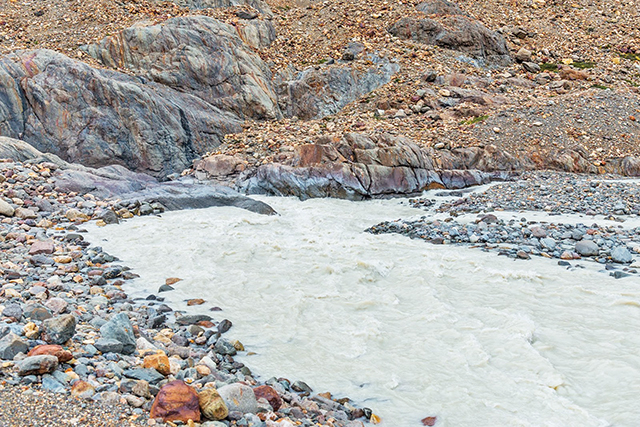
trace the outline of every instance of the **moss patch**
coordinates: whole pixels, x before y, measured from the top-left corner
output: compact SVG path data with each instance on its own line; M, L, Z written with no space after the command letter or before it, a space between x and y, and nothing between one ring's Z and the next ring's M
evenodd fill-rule
M464 125L469 125L481 122L485 120L490 116L486 115L483 115L481 116L475 117L465 121L463 121L459 124Z
M586 69L593 68L595 65L595 63L586 61L584 62L578 61L572 63L571 66L580 69Z
M620 56L622 58L636 61L640 61L640 54L630 53L621 53Z
M541 63L543 64L539 64L541 71L546 72L557 72L558 70L558 65L553 63Z

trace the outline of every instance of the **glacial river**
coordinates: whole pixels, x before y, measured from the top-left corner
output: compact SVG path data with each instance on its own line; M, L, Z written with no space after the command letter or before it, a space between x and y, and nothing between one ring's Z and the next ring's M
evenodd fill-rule
M437 426L639 426L640 422L640 286L637 278L613 279L593 265L570 272L548 259L516 260L464 247L431 244L397 235L370 235L362 230L381 221L425 215L398 199L357 202L324 199L262 198L279 212L280 216L263 216L231 207L166 213L159 217L135 218L117 226L90 227L89 240L117 257L141 276L126 289L133 298L154 293L167 277L182 277L175 291L162 294L174 308L206 313L214 305L224 309L213 316L230 319L234 325L227 337L240 340L255 355L238 357L263 379L276 376L305 381L317 392L331 391L337 397L347 396L382 417L384 426L419 426L422 417L437 416ZM205 298L203 307L186 307L186 298Z

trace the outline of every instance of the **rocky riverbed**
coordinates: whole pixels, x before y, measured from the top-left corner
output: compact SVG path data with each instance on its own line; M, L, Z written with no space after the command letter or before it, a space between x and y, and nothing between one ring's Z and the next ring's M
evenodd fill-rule
M410 199L412 206L432 212L418 220L400 220L383 222L366 230L372 233L397 233L424 240L434 244L461 244L496 252L512 258L529 259L533 256L559 259L558 265L569 267L578 266L579 260L589 260L604 264L612 277L621 278L637 274L640 264L634 261L640 253L640 227L626 227L610 224L610 219L622 224L627 219L636 219L640 213L640 185L635 181L614 179L620 177L610 176L597 177L553 172L527 172L518 180L496 184L481 192L446 192L437 194L455 199L439 203L432 198ZM539 221L527 218L528 214L536 211L558 216L558 221ZM499 218L496 214L504 211L521 212L521 218ZM562 215L581 214L584 219L562 222ZM607 224L600 224L592 218L597 215L607 219ZM451 215L445 218L433 218L435 213ZM478 214L476 218L469 219L468 214ZM467 218L457 220L458 216Z
M360 426L369 419L377 420L371 410L353 407L347 399L334 399L329 393L315 394L308 385L295 379L273 378L264 381L254 378L249 368L234 359L236 353L245 351L241 343L224 335L233 326L216 307L203 307L199 314L183 314L164 304L162 294L179 286L180 278L167 278L165 283L158 283L158 292L140 300L131 300L121 286L137 275L114 257L83 239L82 223L93 220L103 227L138 214L158 214L165 209L160 203L104 201L92 195L58 191L52 178L60 173L56 164L3 161L0 165L0 185L4 196L0 201L1 290L0 295L0 395L9 396L7 403L18 400L34 407L45 403L46 417L29 410L25 419L17 403L0 407L0 425L55 425L71 422L75 425L190 425L217 426L311 425ZM63 398L65 411L59 411L61 396L69 396L74 399ZM193 299L188 305L199 306L204 301ZM113 411L109 416L100 416L106 411Z

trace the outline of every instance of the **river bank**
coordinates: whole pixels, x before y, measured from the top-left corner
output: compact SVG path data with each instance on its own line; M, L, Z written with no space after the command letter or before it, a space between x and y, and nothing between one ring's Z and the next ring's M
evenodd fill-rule
M180 278L167 277L153 286L155 291L141 299L133 300L122 290L126 282L138 276L101 248L85 241L83 226L93 218L101 226L118 223L118 218L132 218L133 213L115 201L105 201L92 195L56 191L53 179L58 167L52 163L26 164L4 160L0 179L4 197L0 203L2 259L2 290L0 296L0 347L2 392L16 399L42 404L47 416L8 403L0 409L0 426L53 424L70 422L80 425L161 425L163 421L201 421L208 426L221 425L214 420L225 420L225 425L286 425L296 422L357 426L371 415L371 411L354 408L346 400L334 401L329 394L311 396L311 388L303 382L281 378L258 381L244 364L233 358L244 349L240 342L222 337L233 324L218 313L203 308L196 314L184 314L163 303L162 293L179 286ZM74 413L71 422L54 410L50 413L45 409L57 401L55 394L73 397L65 403ZM170 395L171 388L184 388L180 396ZM101 413L119 409L95 424ZM149 213L163 211L162 205L154 205ZM197 307L203 301L194 299L188 305ZM145 207L133 206L136 212Z

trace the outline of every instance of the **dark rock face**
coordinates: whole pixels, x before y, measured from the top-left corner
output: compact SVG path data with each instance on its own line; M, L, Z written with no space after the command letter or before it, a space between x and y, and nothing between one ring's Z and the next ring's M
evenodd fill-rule
M489 64L502 65L509 65L512 61L504 37L499 33L489 30L481 23L470 18L455 5L446 1L440 1L436 0L419 4L418 9L430 15L446 15L438 20L428 18L420 19L407 17L401 19L389 28L389 32L398 37L445 48L459 51L476 59Z
M163 176L186 167L198 154L218 145L223 135L240 129L238 119L229 113L225 113L195 97L113 71L94 69L83 63L48 50L15 52L0 59L0 80L6 83L0 90L0 133L24 140L39 150L55 154L66 160L93 166L118 163L131 169Z
M86 46L87 52L110 68L127 68L148 79L181 92L193 95L218 108L232 112L240 117L250 117L256 119L272 119L280 116L275 94L271 86L271 73L260 57L245 44L234 27L205 16L172 18L162 24L148 27L133 27L123 30L116 36L107 37L98 45ZM254 43L270 43L272 34L268 30L244 23L244 35Z
M278 76L279 83L277 87L281 110L289 117L296 116L301 119L318 119L338 112L348 104L368 93L389 82L391 78L399 69L399 65L373 56L369 58L374 62L374 66L364 71L359 71L348 66L323 68L310 67L297 74L293 73Z
M160 203L168 210L192 209L219 206L233 206L261 214L272 215L276 213L270 206L263 202L254 200L238 193L230 188L222 186L201 185L190 181L168 182L160 183L148 175L131 172L120 166L110 166L97 169L70 169L62 171L55 179L56 190L65 191L72 191L82 194L91 193L100 197L117 197L126 201L135 201L151 203L156 202Z
M475 170L437 170L434 163L435 153L430 149L423 148L405 138L387 135L371 136L356 134L346 134L342 140L335 142L323 137L314 144L303 145L298 148L298 156L292 165L268 164L242 174L237 181L238 187L249 194L293 195L304 199L318 197L334 197L355 200L388 195L414 194L430 188L459 188L486 183L492 179L492 175Z

